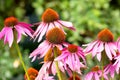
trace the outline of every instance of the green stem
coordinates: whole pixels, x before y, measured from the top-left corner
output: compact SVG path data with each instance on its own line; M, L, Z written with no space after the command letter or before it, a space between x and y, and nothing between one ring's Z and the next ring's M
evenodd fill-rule
M73 72L73 80L75 80L75 72Z
M19 47L16 41L15 42L15 46L19 57L24 70L27 77L27 80L31 80L30 79L28 75L27 70L22 57Z
M102 80L104 80L104 66L102 66Z
M102 55L102 66L101 64L102 70L102 80L104 80L104 64L105 60L104 62L105 56L105 52L103 52Z
M58 61L55 61L57 73L57 75L59 79L59 80L63 80L61 76L61 72L58 66ZM57 47L54 47L54 56L56 59L57 55Z
M27 77L27 80L30 80L26 67L22 57L22 54L21 54L19 46L17 42L17 35L15 30L14 32L14 42L18 55L21 62L23 68Z

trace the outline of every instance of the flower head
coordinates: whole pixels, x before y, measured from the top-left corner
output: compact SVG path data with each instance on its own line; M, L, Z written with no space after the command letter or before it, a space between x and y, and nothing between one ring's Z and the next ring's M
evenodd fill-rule
M67 49L69 49L67 50L71 53L74 53L78 51L78 47L75 45L70 44Z
M34 36L36 40L38 37L38 42L40 42L42 38L45 34L46 32L52 28L57 27L63 31L64 33L63 27L66 27L72 30L75 30L75 28L74 28L72 23L70 22L60 20L59 17L58 13L52 9L48 8L49 9L46 9L42 16L42 22L40 22L38 27L35 32L33 36Z
M64 42L65 41L65 37L66 37L63 31L60 29L56 27L50 30L46 33L46 40L47 40L51 43L56 44L60 44Z
M22 22L18 22L17 18L13 17L9 17L5 19L4 24L5 25L1 32L0 33L0 39L4 39L4 43L8 43L10 48L12 44L14 39L14 34L15 34L16 34L16 33L14 33L16 31L17 33L17 38L17 42L20 42L22 35L22 34L25 35L30 35L28 36L32 37L32 33L35 32L30 28L31 24L29 24Z
M97 58L100 62L101 60L101 54L105 51L106 54L109 59L112 60L112 56L116 56L117 47L115 42L113 40L113 35L111 31L107 29L104 29L98 33L98 39L84 46L88 46L84 49L84 52L88 54L88 53L92 53L93 58L96 54L97 56Z
M4 25L10 27L10 26L14 26L17 25L18 21L17 18L13 17L8 17L10 18L6 18L4 22Z
M63 49L62 52L63 53L54 60L61 61L62 61L66 70L67 70L68 66L72 71L77 72L80 74L81 74L80 68L84 68L86 63L85 57L81 47L74 45L70 44L69 46L68 44L68 47ZM80 60L81 58L82 60L83 61Z
M57 12L52 9L48 8L49 9L46 9L42 16L42 21L49 23L49 22L53 22L57 20L59 20L59 16Z
M28 72L28 77L29 75L30 80L35 80L36 76L37 78L38 72L37 70L33 68L29 68L27 72ZM27 80L26 74L24 77L25 80Z
M98 40L105 42L112 42L114 38L114 37L112 33L109 29L104 29L98 33Z

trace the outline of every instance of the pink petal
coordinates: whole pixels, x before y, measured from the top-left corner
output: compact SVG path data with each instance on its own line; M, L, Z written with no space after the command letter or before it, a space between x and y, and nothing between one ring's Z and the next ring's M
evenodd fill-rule
M13 37L14 39L13 34L12 28L9 28L7 35L6 33L7 37L7 40L9 44L9 47L11 47L13 42Z
M1 40L4 36L6 32L8 27L4 27L0 33L0 38Z
M53 28L56 27L56 25L55 27L53 23L49 23L48 26L48 31Z
M74 71L74 65L73 61L74 61L71 54L70 56L69 54L67 61L67 63L72 71Z
M20 31L17 29L16 29L18 33L17 37L18 35L17 42L18 43L19 43L21 39L22 36ZM15 28L17 28L16 26Z
M54 66L56 66L55 62L53 62L51 68L52 74L55 75L56 73L56 67Z
M100 44L100 42L96 43L96 44L93 48L92 53L92 57L93 57L97 54L98 48Z
M102 52L104 49L104 43L102 42L100 42L100 44L98 48L98 52Z
M120 67L120 61L118 61L118 63L114 66L116 66L116 70L117 74L120 73L119 71Z
M111 53L115 56L116 56L117 46L116 48L115 44L111 43L108 43Z
M72 23L70 22L59 20L58 19L58 23L59 23L65 27L66 27L72 30L75 30L75 28L74 28Z
M20 33L24 35L27 36L24 31L22 27L17 25L16 24L15 28L19 34Z
M69 55L69 53L65 53L63 52L62 54L55 59L55 61L63 60L65 58Z
M8 42L10 48L13 42L13 32L11 27L6 27L4 31L2 32L7 31L3 34L5 35L4 38L4 43L6 44Z
M19 26L23 27L27 29L32 33L34 32L30 27L33 25L23 22L19 22L18 25L21 25Z
M39 42L40 42L42 38L45 34L46 33L48 28L48 24L47 23L44 27L44 28L39 36L38 41Z
M40 23L33 35L34 36L39 35L43 29L45 24L43 22L41 23Z
M92 80L93 74L94 73L90 72L85 76L85 80Z
M101 60L101 53L97 53L97 58L100 63Z
M83 52L88 53L90 52L98 41L94 41L94 42L89 43L87 47L83 50Z
M100 80L98 74L96 73L94 73L95 80Z
M56 21L54 21L54 25L59 28L66 34L66 32L64 30L62 25Z
M110 60L112 60L112 56L108 45L109 44L105 43L105 50L106 54Z

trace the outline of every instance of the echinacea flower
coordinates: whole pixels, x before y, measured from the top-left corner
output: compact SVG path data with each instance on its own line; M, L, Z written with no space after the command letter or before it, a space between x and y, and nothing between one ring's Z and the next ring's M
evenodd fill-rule
M115 59L113 66L115 66L115 69L117 74L120 73L120 51L119 53L118 51L117 56L114 57L114 61Z
M54 54L51 48L50 51L49 49L44 58L44 63L41 68L37 77L36 80L53 80L53 76L48 76L50 75L54 75L55 77L56 73L56 65L54 59ZM57 62L60 64L58 65L60 70L64 72L63 64L61 62ZM58 57L61 53L62 52L58 49L60 48L55 47L57 50L56 54L57 54Z
M107 78L106 74L102 73L102 69L101 71L98 66L96 66L92 68L90 72L86 74L85 79L86 80L100 80L102 76L103 78L104 76L104 80L108 80L108 76Z
M39 45L37 49L36 49L30 54L30 58L33 57L32 61L34 61L37 57L38 55L40 59L41 58L45 56L47 51L52 48L53 50L53 47L57 46L58 47L61 49L62 49L62 45L66 44L64 43L65 39L65 35L63 31L60 29L56 27L51 29L46 33L46 40L45 40Z
M116 60L113 58L110 63L109 65L108 63L108 65L104 67L104 73L108 75L109 73L111 77L114 78L115 72L119 73L117 69L117 65L114 65L114 64Z
M0 33L0 39L4 39L4 42L5 44L8 43L10 48L12 44L14 39L14 35L15 33L16 34L15 32L14 34L14 30L17 32L17 42L18 44L20 41L23 33L23 35L28 35L31 37L32 37L32 33L35 32L30 28L31 24L29 24L22 22L18 22L17 18L13 17L9 17L5 19L4 23L4 27Z
M58 13L52 9L48 8L49 9L46 9L42 16L42 22L40 22L38 27L35 32L33 36L36 38L34 39L38 38L38 42L40 42L42 38L45 34L46 32L52 28L57 27L63 30L64 33L63 27L66 27L70 29L75 30L75 28L74 28L72 23L70 22L60 20L59 17Z
M36 76L37 78L38 73L39 72L35 69L31 67L32 68L30 68L27 70L29 78L31 79L29 80L35 80ZM25 74L24 76L24 80L27 80L27 78Z
M88 53L92 53L92 57L95 57L93 56L97 55L97 58L100 62L101 60L101 55L104 50L106 54L110 61L111 59L112 61L112 56L116 56L117 47L115 42L113 40L114 38L112 32L108 29L103 29L103 30L99 32L97 38L98 36L98 39L84 46L88 46L84 49L84 52L88 54Z
M63 49L62 52L62 54L55 59L55 60L59 62L60 61L62 61L65 67L66 70L68 66L73 72L79 72L77 73L81 74L80 68L84 68L86 63L85 57L83 51L81 47L74 45L70 44L69 46L68 44L68 47ZM79 60L82 59L82 61Z

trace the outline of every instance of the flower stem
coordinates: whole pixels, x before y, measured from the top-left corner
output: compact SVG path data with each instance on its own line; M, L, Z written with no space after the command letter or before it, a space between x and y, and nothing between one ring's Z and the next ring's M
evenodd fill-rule
M58 61L55 61L57 73L57 75L59 79L59 80L63 80L61 76L61 72L58 66ZM54 56L56 59L57 55L57 47L54 47Z
M102 65L101 63L102 71L102 80L104 80L104 68L105 60L104 62L105 56L105 52L103 50L102 55Z
M73 72L73 80L75 80L75 72Z
M14 32L14 38L15 36L14 40L14 44L16 48L19 58L21 62L23 68L27 77L27 80L30 80L26 67L22 57L22 54L21 54L19 46L17 42L17 36L15 30Z
M31 80L30 79L28 75L26 67L22 58L22 56L18 45L17 42L15 42L15 46L19 57L22 65L27 77L27 80Z

